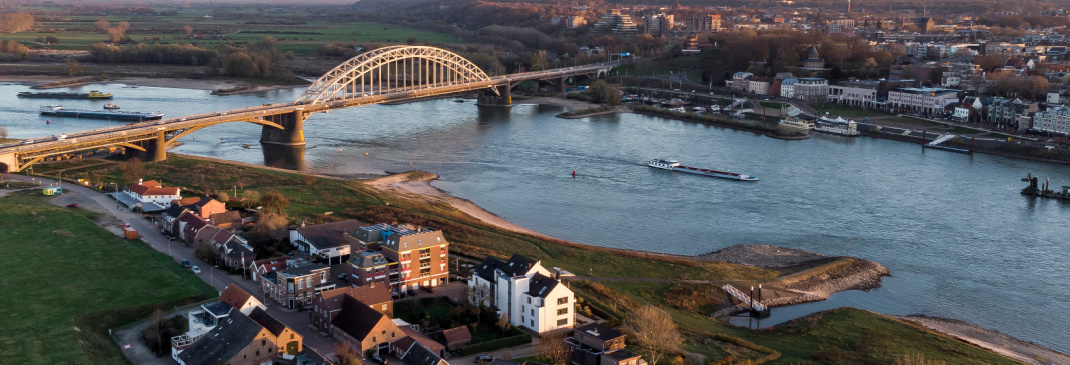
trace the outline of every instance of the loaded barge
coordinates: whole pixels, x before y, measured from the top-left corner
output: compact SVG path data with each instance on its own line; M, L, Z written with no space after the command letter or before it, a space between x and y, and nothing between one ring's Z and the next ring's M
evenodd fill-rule
M121 111L113 110L89 110L67 109L59 105L43 106L39 109L40 114L53 116L83 118L112 120L129 121L145 121L161 119L165 115L161 113Z
M683 172L707 176L730 179L744 181L758 181L757 177L742 174L705 169L680 165L678 161L672 160L654 159L648 162L648 166L660 169Z
M113 94L109 93L103 93L94 90L87 93L54 92L20 92L16 95L20 98L36 98L59 99L81 99L104 100L113 98Z
M1020 192L1022 195L1069 200L1070 200L1070 186L1062 186L1060 191L1057 192L1049 189L1049 181L1046 179L1041 185L1038 181L1038 177L1032 176L1031 173L1021 180L1030 184Z

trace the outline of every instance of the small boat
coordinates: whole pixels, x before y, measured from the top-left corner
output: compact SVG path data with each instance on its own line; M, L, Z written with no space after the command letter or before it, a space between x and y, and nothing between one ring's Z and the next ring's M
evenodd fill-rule
M462 99L456 99L454 100L453 101L453 102L458 103L463 103L466 101Z
M701 107L695 106L697 107L692 107L692 110L698 112L702 112L707 111L707 109L703 107Z
M112 103L108 103L103 106L104 109L112 110L116 110L121 108L120 107Z
M679 161L662 159L654 159L648 162L648 166L660 169L683 172L707 176L743 181L758 181L757 177L741 174L699 168L680 165Z
M780 120L778 125L791 128L807 130L811 130L815 128L815 123L810 121L806 120L793 116L788 117Z
M858 131L856 122L839 117L833 119L826 116L818 119L814 130L816 131L844 136L859 136L860 132Z
M710 111L713 112L720 112L721 110L721 106L715 104L710 106Z

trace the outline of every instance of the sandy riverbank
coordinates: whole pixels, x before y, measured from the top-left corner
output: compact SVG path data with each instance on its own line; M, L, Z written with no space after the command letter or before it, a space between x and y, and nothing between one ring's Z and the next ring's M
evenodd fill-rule
M432 203L445 203L458 210L483 222L496 227L545 239L556 240L557 239L520 226L490 212L467 200L455 197L431 185L430 181L438 178L436 174L424 172L412 172L387 176L371 180L365 181L366 185L380 191L398 194L410 199Z
M896 318L922 326L930 330L936 331L1025 363L1043 365L1048 363L1057 364L1070 364L1070 357L1066 354L1053 350L1003 334L997 331L987 329L957 320L936 317L922 316L904 316Z

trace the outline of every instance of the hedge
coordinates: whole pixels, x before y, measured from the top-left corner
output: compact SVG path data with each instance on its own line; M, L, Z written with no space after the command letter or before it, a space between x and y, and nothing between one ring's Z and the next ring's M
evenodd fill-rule
M503 338L467 346L460 349L461 355L465 356L478 353L491 351L500 349L528 344L532 342L532 336L528 333L523 333L523 334L511 337Z

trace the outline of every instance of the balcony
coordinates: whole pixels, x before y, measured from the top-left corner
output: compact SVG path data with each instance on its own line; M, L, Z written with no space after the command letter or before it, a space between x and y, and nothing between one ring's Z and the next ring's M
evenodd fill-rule
M191 337L187 334L183 334L178 336L172 337L171 342L174 349L178 351L182 351L200 338L204 336L205 333L201 333L201 334Z

